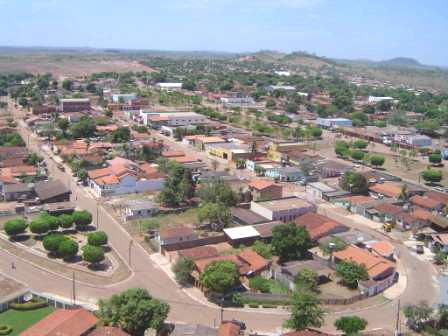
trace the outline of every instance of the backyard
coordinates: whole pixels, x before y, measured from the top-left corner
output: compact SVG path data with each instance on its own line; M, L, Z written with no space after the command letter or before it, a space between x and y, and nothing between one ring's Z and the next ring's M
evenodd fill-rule
M0 314L0 323L3 324L8 325L14 329L8 336L16 336L29 327L42 319L54 311L54 308L50 307L46 307L42 308L28 311L18 311L11 309L4 312Z

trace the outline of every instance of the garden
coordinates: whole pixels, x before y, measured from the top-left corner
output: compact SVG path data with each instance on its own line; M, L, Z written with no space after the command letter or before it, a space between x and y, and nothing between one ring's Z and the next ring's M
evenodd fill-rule
M92 270L103 270L108 269L111 265L109 258L105 254L110 251L108 245L108 238L106 233L102 231L95 231L91 225L92 221L92 215L87 211L75 211L70 214L62 214L58 216L52 216L45 212L40 213L37 217L30 221L20 218L13 219L9 220L4 223L3 230L12 242L23 244L42 254L46 254L47 258L60 260L62 262L76 264L82 266L86 266Z

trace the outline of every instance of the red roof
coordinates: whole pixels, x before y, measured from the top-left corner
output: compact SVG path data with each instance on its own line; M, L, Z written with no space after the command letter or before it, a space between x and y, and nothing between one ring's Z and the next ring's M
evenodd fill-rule
M425 197L426 196L437 201L444 203L448 203L448 194L440 192L434 191L429 191L425 193Z
M94 328L98 320L91 312L83 309L70 310L58 309L21 333L20 336L78 336L85 335L86 332Z
M344 227L341 223L335 221L325 216L315 213L311 212L298 217L295 221L296 225L302 226L306 228L310 235L311 239L317 240L333 232L337 227Z
M277 185L271 181L264 180L260 179L258 179L253 181L252 180L249 184L249 187L259 190L264 190L264 189L272 187Z
M250 249L245 249L237 256L241 259L248 264L251 272L258 272L266 268L269 264L267 260L258 254L254 251Z
M88 335L89 336L129 336L129 334L124 331L120 329L115 327L104 326L102 327L96 328L93 332Z
M412 197L411 197L410 201L414 204L426 209L434 209L439 207L444 204L443 203L443 202L435 200L431 198L416 195Z
M384 202L374 206L375 209L382 213L388 214L391 215L396 215L403 211L404 210L400 207L386 202Z
M218 336L238 336L241 330L240 326L237 324L230 321L226 322L223 322L220 326L219 330L218 331Z

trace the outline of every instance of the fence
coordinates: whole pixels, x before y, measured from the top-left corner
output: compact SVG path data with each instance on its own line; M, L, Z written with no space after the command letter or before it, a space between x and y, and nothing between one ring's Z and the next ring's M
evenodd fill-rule
M166 251L167 252L175 251L185 249L197 247L206 245L215 244L226 242L227 239L225 235L220 235L218 236L210 237L195 239L197 240L185 241L171 244L163 245L161 248L161 253L164 255Z

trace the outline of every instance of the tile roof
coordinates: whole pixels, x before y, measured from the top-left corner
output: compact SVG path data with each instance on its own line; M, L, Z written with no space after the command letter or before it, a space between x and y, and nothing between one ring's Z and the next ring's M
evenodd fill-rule
M296 225L302 226L306 228L310 235L311 239L317 240L329 234L339 227L343 228L345 226L340 223L333 220L327 217L313 212L308 213L301 216L297 217L295 221Z
M109 185L116 184L120 183L120 180L117 176L113 175L110 175L106 176L100 177L94 180L99 185Z
M257 190L263 190L269 188L273 186L277 186L274 182L260 179L256 179L258 180L254 180L249 183L249 187L253 188ZM280 187L279 185L278 187Z
M437 201L444 203L448 203L448 194L435 191L429 191L425 193L425 197L426 196Z
M369 190L379 193L391 198L397 198L400 194L402 189L401 185L396 183L390 182L384 182L386 183L378 184L373 184L375 185L369 187Z
M376 241L378 242L370 243L368 244L373 251L374 251L381 256L386 257L387 257L394 253L395 249L393 245L390 243L386 241Z
M432 215L431 213L425 210L421 209L416 209L411 212L412 216L413 216L421 220L423 220L427 221L431 219Z
M97 169L88 171L88 175L90 179L96 179L100 177L108 176L108 175L112 174L112 170L110 167L106 167L106 168Z
M148 163L145 163L140 165L140 168L142 172L145 176L147 178L161 178L165 176L166 175L158 171L157 167L155 167Z
M162 157L170 158L175 157L180 157L185 156L185 152L181 151L165 151L161 153Z
M425 197L418 195L416 195L410 198L411 203L412 203L419 206L423 208L429 209L433 209L439 207L443 205L443 202L438 201L431 198Z
M250 271L253 272L258 272L264 269L268 266L269 262L264 258L251 249L245 249L237 256L240 258L250 266Z
M282 334L281 336L331 336L331 334L326 333L316 330L304 329L306 330L294 331Z
M375 209L382 213L388 214L391 215L396 215L403 211L404 210L400 207L386 202L382 202L374 206Z
M40 199L42 201L44 201L54 197L69 193L71 193L70 189L63 184L60 180L54 180L52 181L45 181L39 182L35 184L34 189L37 195Z
M436 234L432 236L434 240L435 240L444 245L448 245L448 233L442 233L440 234Z
M37 174L37 171L36 167L29 165L22 165L20 166L16 166L4 168L1 169L1 174L5 176L19 177L22 176L32 176Z
M241 330L240 326L237 324L230 321L226 322L223 322L220 326L218 332L218 336L238 336Z
M192 259L193 260L197 260L209 258L213 258L218 256L218 251L215 247L211 246L200 246L198 247L191 248L189 249L179 250L178 253L180 256Z
M197 157L187 156L183 156L181 157L177 157L173 158L176 162L181 163L187 163L201 161L196 158Z
M374 199L370 197L361 195L357 195L355 196L348 197L343 199L347 201L349 201L353 206L353 204L357 205L362 204L366 204L371 202L375 200Z
M98 320L93 314L86 310L82 309L70 310L58 309L21 333L20 336L80 336L84 334L95 326Z
M184 227L178 227L176 228L165 228L160 230L160 237L163 239L175 238L188 236L194 234L194 230L192 228Z
M374 255L366 250L350 245L345 249L341 251L334 252L333 255L336 258L345 261L351 261L361 265L363 264L366 268L368 272L370 278L374 278L379 276L387 270L394 267L393 263L383 258Z
M99 327L94 330L93 332L89 333L89 335L87 336L130 336L129 334L122 330L116 327L102 326L104 327Z

